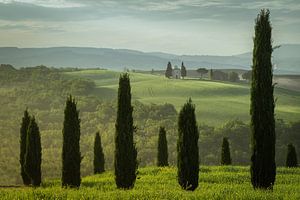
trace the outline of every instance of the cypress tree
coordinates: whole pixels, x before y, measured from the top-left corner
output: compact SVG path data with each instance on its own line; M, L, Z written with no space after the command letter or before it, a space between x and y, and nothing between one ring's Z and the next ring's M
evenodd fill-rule
M168 166L168 149L166 135L166 131L164 127L160 127L159 131L158 146L157 164L157 166L161 167Z
M171 62L168 62L167 67L165 74L166 77L169 78L172 76L172 70L173 72Z
M62 187L79 187L81 183L80 170L80 164L82 159L80 151L80 125L79 112L77 109L77 105L74 98L70 95L67 99L65 108L64 113L64 120L62 134L63 132L63 138L62 161Z
M181 76L182 78L186 77L187 73L186 69L183 62L182 61L181 70Z
M178 180L178 181L182 188L186 190L194 190L198 187L199 165L199 161L198 142L199 134L196 119L195 112L195 108L190 98L184 105L181 110L179 114L178 125L178 130L177 153Z
M41 182L41 158L42 154L41 150L41 142L39 128L36 122L34 117L30 118L30 122L27 133L26 142L26 151L25 156L24 169L27 175L30 179L31 184L34 186L40 186Z
M273 50L272 46L271 31L272 30L269 19L269 10L262 10L256 19L255 32L253 54L252 76L251 91L251 106L250 110L251 118L251 132L252 136L251 139L252 143L251 148L252 148L251 165L251 181L254 188L272 189L275 181L276 172L275 155L275 128L274 109L275 105L273 93L274 88L272 81L273 76L272 71L271 55Z
M298 166L297 157L296 151L294 146L293 144L289 144L288 147L287 157L286 162L286 167L296 167Z
M209 71L209 80L213 80L213 70L211 68Z
M121 75L119 79L118 100L118 104L117 117L115 126L116 130L115 135L115 156L114 160L115 174L115 179L117 187L120 188L128 189L133 187L136 179L137 161L137 152L133 138L133 134L136 128L133 125L133 115L132 117L133 108L131 104L131 91L129 75L126 73Z
M24 115L22 119L22 122L20 130L20 159L19 157L21 171L21 175L23 182L23 184L28 185L31 183L30 177L26 174L24 167L25 158L26 148L26 144L27 132L29 125L30 121L30 117L27 109L24 111Z
M105 171L104 166L105 162L103 150L101 143L101 138L99 132L97 132L95 136L94 147L94 174L103 173Z
M223 140L222 144L221 161L221 165L231 165L231 160L230 149L229 145L228 138L224 137Z

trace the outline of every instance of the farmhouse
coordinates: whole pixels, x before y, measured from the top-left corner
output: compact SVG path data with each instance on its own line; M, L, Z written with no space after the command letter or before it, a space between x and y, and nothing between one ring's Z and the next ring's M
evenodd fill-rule
M181 72L180 68L176 65L172 68L172 78L176 79L180 79L181 77Z

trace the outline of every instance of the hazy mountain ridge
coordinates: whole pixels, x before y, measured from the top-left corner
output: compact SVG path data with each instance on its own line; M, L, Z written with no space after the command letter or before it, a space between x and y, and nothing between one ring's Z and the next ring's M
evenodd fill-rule
M0 47L0 63L7 64L11 64L18 68L19 67L23 67L41 65L60 67L69 67L92 68L97 67L121 70L125 67L132 69L146 70L157 69L164 69L168 61L171 61L173 65L180 65L182 60L188 68L195 69L199 67L216 68L223 69L227 68L244 69L250 69L252 56L252 52L230 56L193 55L180 55L158 52L147 52L125 49L97 48L83 47L62 47L40 48L28 48L6 47ZM273 56L274 60L273 61L275 68L274 73L296 74L300 74L300 58L299 54L300 50L300 44L285 44L274 51Z

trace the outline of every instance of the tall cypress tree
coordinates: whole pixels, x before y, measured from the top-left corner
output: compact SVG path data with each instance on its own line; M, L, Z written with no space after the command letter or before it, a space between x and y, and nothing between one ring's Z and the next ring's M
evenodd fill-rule
M195 112L195 108L190 98L187 103L185 103L181 110L179 114L178 125L178 130L177 153L178 180L178 181L182 188L186 190L194 190L198 187L199 165L199 159L198 142L199 134L196 119Z
M79 187L81 183L80 170L81 157L80 148L80 125L79 112L77 109L77 105L74 98L70 95L67 99L65 108L64 112L63 135L63 139L62 162L62 187Z
M133 108L131 104L131 91L129 75L127 73L120 75L119 81L118 98L118 104L117 117L115 126L116 130L115 135L115 156L114 160L115 174L115 179L117 187L120 188L128 189L133 187L136 179L137 161L137 151L135 145L133 136L135 129L133 125L133 115L132 117Z
M165 77L170 78L172 75L172 70L173 72L171 62L168 62L167 67L165 74Z
M183 62L182 61L181 70L181 76L182 78L186 77L187 73L186 69Z
M99 132L97 132L95 136L94 147L94 174L103 173L105 171L104 166L105 162L103 150L101 142L101 138Z
M20 130L20 159L19 157L21 171L21 175L23 182L23 184L28 185L31 183L30 177L28 177L28 176L25 172L24 166L26 149L26 144L27 132L29 125L30 121L30 117L27 108L24 112L24 115L22 119L22 122Z
M231 165L231 160L230 149L229 145L228 138L224 137L223 139L221 153L221 165Z
M40 186L41 182L41 158L42 154L41 141L39 129L34 117L30 118L30 122L27 133L26 142L26 151L25 156L24 169L27 175L30 179L31 184L34 186Z
M164 127L160 127L159 131L158 146L157 162L157 166L164 167L164 166L168 166L168 149L166 135L166 131Z
M262 10L256 19L255 32L253 54L252 76L251 91L251 106L250 110L251 118L251 131L252 135L251 139L252 143L251 170L251 181L254 188L272 189L275 181L276 172L275 155L275 128L274 109L275 105L273 93L274 87L272 83L273 74L272 69L271 57L273 49L272 46L271 32L272 30L269 19L269 10Z
M286 163L286 167L296 167L298 166L297 157L296 151L294 145L292 144L288 144L288 149Z

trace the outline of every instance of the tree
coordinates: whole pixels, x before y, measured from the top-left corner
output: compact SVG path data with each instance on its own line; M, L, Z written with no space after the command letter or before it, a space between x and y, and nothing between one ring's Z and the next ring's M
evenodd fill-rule
M198 186L199 164L198 140L199 136L198 128L197 126L195 112L195 108L190 98L184 105L181 110L179 114L178 123L178 130L177 153L177 157L178 177L178 181L181 187L186 190L195 190Z
M171 62L168 62L167 67L165 74L165 77L170 78L172 75L172 67Z
M105 171L104 166L105 162L104 155L101 143L101 138L99 132L97 132L95 136L94 145L94 174L103 173Z
M41 160L42 152L40 135L39 128L36 122L34 117L30 118L30 122L27 133L26 142L26 149L24 167L25 172L30 179L30 183L34 186L40 186L41 182Z
M24 115L22 119L22 122L20 130L20 159L21 175L23 182L24 185L29 185L31 182L30 178L25 171L24 166L25 161L26 145L27 132L30 122L30 118L27 108L24 112Z
M184 80L184 77L186 77L187 73L186 69L183 62L182 61L181 70L181 76Z
M210 69L209 72L209 78L210 80L214 80L214 74L212 69Z
M286 167L296 167L298 166L297 157L296 151L294 145L292 144L288 144L288 149L286 161Z
M271 27L269 19L269 10L262 10L256 19L255 32L253 54L252 79L251 86L251 106L250 110L251 118L251 132L252 136L251 139L252 143L251 147L252 151L251 162L251 181L254 188L272 189L275 181L276 172L275 155L275 128L274 109L275 105L273 93L274 87L272 83L273 74L272 73L272 65L271 60L272 50Z
M235 72L230 72L228 76L229 80L229 81L233 82L237 82L239 79L239 75Z
M250 71L252 70L248 71L242 74L242 78L248 81L251 80L252 75L252 71Z
M229 145L228 138L224 137L223 140L222 144L221 159L221 165L231 165L232 160L231 162L230 148Z
M168 166L168 149L166 135L166 131L164 127L160 127L159 131L158 146L157 162L157 166L161 167Z
M79 187L81 183L80 170L80 164L82 159L80 151L80 125L79 112L77 109L77 105L74 98L70 95L67 99L65 108L64 112L63 135L63 139L62 162L62 187Z
M131 91L129 75L127 73L120 75L119 82L118 96L117 117L115 126L116 130L115 135L115 156L114 160L115 174L115 179L117 187L127 189L134 187L135 179L136 181L137 159L137 152L133 138L135 128L133 124L133 115L132 117L133 108L131 104Z
M201 80L203 76L203 75L209 72L208 71L206 68L199 68L196 70L199 74L200 72Z

